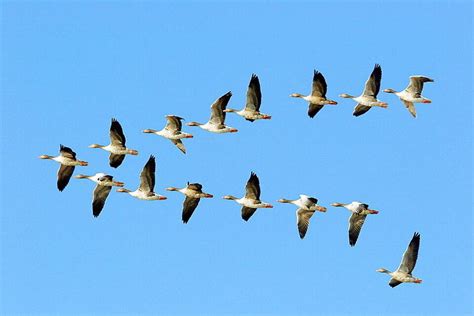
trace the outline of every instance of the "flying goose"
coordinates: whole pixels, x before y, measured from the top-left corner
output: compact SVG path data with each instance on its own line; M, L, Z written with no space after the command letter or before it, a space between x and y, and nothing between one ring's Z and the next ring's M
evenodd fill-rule
M392 93L398 96L412 115L412 116L416 118L416 111L414 103L431 103L431 100L426 98L421 95L423 88L423 84L426 82L434 82L434 80L427 77L421 76L411 76L409 85L402 91L398 92L392 89L384 89L383 91L387 93Z
M63 191L69 182L74 170L76 165L83 166L87 166L89 162L81 161L76 159L76 154L71 148L61 145L60 146L60 155L55 157L47 155L42 155L38 157L41 159L48 159L53 160L60 163L60 167L57 173L57 187L59 191Z
M143 200L166 200L167 198L158 194L154 193L155 179L155 172L156 166L155 157L151 154L148 160L140 174L140 185L138 189L134 191L129 190L125 188L121 188L117 189L117 192L127 193L136 198Z
M206 193L202 192L202 185L198 183L190 183L188 182L186 187L181 189L173 187L166 188L166 190L171 191L177 191L185 195L186 197L183 203L182 219L183 223L187 223L193 214L199 203L201 198L212 198L213 195Z
M376 106L384 108L388 108L388 103L377 100L377 96L379 92L380 88L380 84L382 76L382 72L381 68L379 64L375 64L374 68L368 80L366 81L364 90L362 94L357 97L344 93L339 96L345 98L350 98L358 103L354 109L353 115L357 117L367 112L371 107Z
M366 218L367 214L378 214L378 211L369 209L369 206L370 205L355 201L349 204L339 203L332 203L331 205L335 207L343 207L347 209L353 213L349 219L349 242L351 246L355 246L362 227Z
M176 145L179 150L185 154L186 150L184 145L181 140L183 138L193 138L193 135L187 133L181 132L182 126L182 122L183 118L178 116L172 115L166 115L167 120L167 124L163 129L159 131L152 129L146 129L142 132L147 133L152 133L164 137L168 139L175 145Z
M80 174L75 176L75 178L80 179L88 179L96 183L97 185L94 191L93 196L93 201L92 205L93 209L93 216L98 217L102 210L105 204L105 202L113 186L117 186L121 187L125 184L123 182L113 181L113 176L102 173L97 173L96 175L90 176Z
M210 132L219 133L231 133L239 131L232 127L226 126L224 122L225 122L226 112L224 112L229 101L232 95L230 91L216 100L211 106L211 114L210 118L208 122L204 124L196 122L190 122L185 125L192 126L198 126L201 128Z
M278 202L283 203L290 203L299 207L296 212L297 220L297 225L299 233L300 238L302 239L304 238L308 228L310 219L313 215L315 211L326 212L327 208L317 205L318 201L316 198L305 195L300 195L300 198L296 200L280 199L279 198Z
M121 126L117 120L113 118L111 122L110 133L110 138L111 142L108 146L104 146L97 144L93 144L88 147L93 148L100 148L109 152L110 152L109 163L111 167L116 168L121 165L124 159L126 154L138 155L138 151L131 149L125 147L126 139Z
M238 203L242 205L241 214L243 220L248 221L250 217L254 214L257 208L273 208L273 206L267 203L260 202L260 188L259 179L256 174L252 172L250 177L246 185L246 193L244 197L240 198L235 197L231 195L227 195L222 198L229 200L233 200Z
M301 98L309 102L308 115L312 119L326 104L333 105L337 105L337 102L326 98L327 86L324 76L318 71L314 70L312 87L312 91L310 95L306 96L296 93L291 94L290 97Z
M261 119L271 119L271 116L266 114L260 113L259 111L261 104L262 95L261 94L260 84L258 76L252 73L251 79L248 86L246 102L245 108L241 110L230 109L225 109L224 112L230 112L235 113L243 117L247 120L251 122Z
M415 232L404 254L401 262L398 268L395 272L388 271L387 269L381 268L376 270L377 272L389 274L392 278L390 279L389 284L392 288L402 283L422 283L422 280L412 276L412 272L416 264L419 249L420 241L420 233Z

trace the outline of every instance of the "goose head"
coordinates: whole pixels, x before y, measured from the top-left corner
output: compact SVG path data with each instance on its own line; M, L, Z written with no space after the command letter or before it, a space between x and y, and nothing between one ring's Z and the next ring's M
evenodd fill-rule
M230 195L226 195L222 198L228 200L238 200L238 198L234 196Z
M46 155L42 155L38 157L41 159L52 159L55 157L47 155Z
M376 272L384 273L388 273L386 274L390 273L390 271L384 268L379 268L381 269L377 269Z
M156 133L157 131L158 130L150 129L146 129L142 131L144 132L142 133Z
M119 192L126 193L132 192L131 191L125 188L120 188L115 191Z
M92 148L101 148L106 147L98 144L92 144L87 147Z
M396 93L398 92L390 88L386 89L384 89L383 92L390 93Z
M301 98L305 97L301 94L297 93L294 93L290 94L290 97L293 97Z
M203 124L196 122L192 121L194 122L189 122L185 124L188 126L198 126L203 125Z

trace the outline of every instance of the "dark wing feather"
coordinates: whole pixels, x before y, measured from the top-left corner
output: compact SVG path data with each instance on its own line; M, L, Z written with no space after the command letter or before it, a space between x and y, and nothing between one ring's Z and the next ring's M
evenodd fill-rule
M419 249L420 241L420 234L415 232L409 245L403 256L402 261L398 269L399 270L406 273L411 274L416 264Z
M94 191L93 196L93 204L92 202L93 210L93 215L94 217L98 217L102 210L105 204L105 202L112 188L113 187L109 186L97 185Z
M225 94L216 100L211 106L211 116L209 120L211 122L214 124L219 125L224 125L225 118L227 113L222 111L226 108L228 103L232 95L232 94L229 90L229 92Z
M355 246L362 227L366 218L367 215L353 213L350 218L349 221L349 242L351 246Z
M59 191L63 191L69 182L72 175L76 167L72 166L66 166L61 164L57 175L57 187Z
M370 106L366 106L361 104L357 104L355 108L354 107L353 115L357 117L364 114L372 108Z
M405 89L409 92L413 93L416 97L420 97L422 92L424 83L427 82L433 82L433 80L427 77L421 76L411 76L409 86Z
M155 157L151 154L150 157L143 169L140 175L140 185L139 189L144 192L153 192L155 184L155 172L156 168Z
M380 65L376 64L369 78L366 82L365 87L363 94L363 95L370 96L376 98L379 92L382 75L382 71Z
M60 148L60 154L63 156L73 160L76 160L76 154L71 148L64 146L61 143Z
M310 219L314 214L315 211L306 211L299 209L297 211L297 224L300 238L303 239L305 236L309 226L310 220Z
M116 168L121 165L125 157L125 155L122 155L110 154L109 159L109 165L114 168Z
M246 185L246 192L245 197L250 199L259 200L260 198L260 188L259 179L255 173L251 172L251 175Z
M321 105L310 103L309 106L308 111L308 115L311 119L312 118L325 106Z
M241 215L243 220L248 221L250 217L254 214L257 209L255 208L251 208L244 206L243 206L241 210Z
M182 139L178 139L174 140L172 139L170 140L182 153L186 154L186 149L182 141L180 140Z
M111 124L110 131L110 135L111 143L115 145L120 145L125 146L126 140L123 130L120 124L117 120L113 118Z
M392 278L391 280L390 278L389 285L390 286L393 288L397 286L403 282L401 282L396 280Z
M312 91L311 95L313 96L322 97L326 98L327 86L324 76L318 71L314 70L313 81L312 87Z
M183 204L182 221L186 224L189 220L197 207L201 199L197 198L193 198L186 196L185 200L184 200Z
M254 74L252 74L251 80L250 80L247 92L246 106L244 107L248 110L253 111L259 111L261 104L261 98L262 98L260 85L258 76Z

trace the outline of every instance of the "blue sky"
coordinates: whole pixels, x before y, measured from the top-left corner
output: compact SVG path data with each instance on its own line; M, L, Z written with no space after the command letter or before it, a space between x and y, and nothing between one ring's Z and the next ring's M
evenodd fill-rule
M280 314L472 314L472 7L469 2L364 2L192 3L118 2L9 2L2 2L1 85L1 269L0 308L1 314ZM89 166L76 169L76 173L109 172L133 190L138 184L138 174L151 153L157 157L157 192L168 197L167 201L145 202L112 191L100 218L92 218L91 201L94 183L73 179L62 194L55 187L57 163L36 158L41 154L56 154L60 143L71 147ZM211 102L231 89L233 95L228 107L242 108L251 73L260 76L263 98L262 111L273 116L272 120L250 123L229 113L227 123L239 129L239 133L219 135L188 127L184 129L196 137L184 140L189 154L183 155L166 139L141 133L144 128L162 128L167 113L182 116L188 121L207 121ZM358 119L351 116L354 102L337 97L341 92L359 94L375 63L382 64L382 88L404 89L410 75L423 74L436 81L425 85L424 95L434 103L417 105L418 118L414 120L394 95L381 93L379 98L389 103L389 109L374 109ZM424 280L423 285L403 284L393 290L387 285L388 277L374 271L378 268L396 269L414 231L421 232L421 248L414 274ZM111 117L121 121L129 145L141 154L127 157L117 170L108 167L107 153L86 147L92 143L107 143ZM274 203L276 208L259 210L247 223L241 220L238 204L220 198L225 194L242 195L251 170L260 176L263 201ZM328 97L339 101L337 106L324 108L313 120L306 117L306 102L288 97L291 92L309 93L313 69L321 70L328 83ZM280 198L295 198L302 193L315 196L329 211L314 216L305 240L299 238L295 223L295 207L274 202ZM332 202L349 202L356 199L365 202L381 212L368 218L355 248L348 246L347 233L348 210L329 207ZM169 186L183 187L187 181L199 182L216 198L203 200L187 226L181 223L182 194L163 190Z

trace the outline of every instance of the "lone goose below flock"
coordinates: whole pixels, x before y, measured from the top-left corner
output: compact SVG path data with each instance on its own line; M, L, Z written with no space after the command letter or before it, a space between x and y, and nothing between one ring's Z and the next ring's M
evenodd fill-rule
M309 226L309 222L315 211L326 212L327 208L317 205L318 201L316 198L305 195L300 195L300 198L296 200L280 199L276 202L285 203L289 203L298 206L296 213L297 221L297 225L300 237L302 240L305 236Z
M110 139L111 143L105 146L97 144L93 144L88 147L93 148L99 148L104 150L110 152L109 163L111 167L116 168L121 165L124 159L126 154L134 155L138 155L138 150L130 149L125 147L126 139L122 128L120 124L116 119L112 119L110 130Z
M327 89L327 85L324 76L318 71L314 70L312 87L312 91L310 95L306 96L298 93L294 93L290 95L290 97L301 98L309 102L308 115L311 119L326 105L337 105L337 102L326 98Z
M199 203L201 198L213 198L213 195L206 193L202 191L202 185L198 183L190 183L188 182L187 186L181 189L174 187L169 187L165 190L172 191L176 191L181 193L185 195L186 197L183 203L182 218L183 223L187 223L193 214Z
M422 280L413 276L412 273L415 267L417 260L420 242L420 234L415 232L402 258L402 260L399 266L395 272L392 272L384 268L377 269L376 271L382 273L386 273L392 277L389 282L389 286L395 287L402 283L422 283Z
M88 162L79 160L76 159L76 153L72 149L61 144L60 147L60 155L56 156L42 155L38 157L41 159L49 159L60 163L60 167L57 173L57 187L59 191L63 191L69 182L72 175L75 169L75 166L88 166Z
M240 198L231 195L227 195L222 198L229 200L233 200L238 203L242 205L241 214L243 220L248 221L258 208L273 208L272 204L262 202L260 199L260 195L261 193L259 179L256 174L252 172L250 177L246 185L246 192L244 197Z

